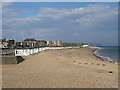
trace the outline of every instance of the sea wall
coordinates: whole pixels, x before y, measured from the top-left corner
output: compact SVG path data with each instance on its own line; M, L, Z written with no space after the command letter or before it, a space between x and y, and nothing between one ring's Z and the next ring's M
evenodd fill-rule
M1 57L0 58L0 64L17 64L25 60L23 57L19 56L3 56Z

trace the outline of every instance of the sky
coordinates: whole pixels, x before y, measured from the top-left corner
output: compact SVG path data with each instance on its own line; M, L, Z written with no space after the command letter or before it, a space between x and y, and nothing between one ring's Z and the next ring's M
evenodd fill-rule
M10 39L16 39L16 41L21 41L25 38L33 37L34 38L41 40L61 40L65 42L72 42L77 43L81 42L90 43L98 43L104 45L111 46L115 45L114 46L118 44L118 3L116 2L15 2L7 3L9 2L4 2L2 8L2 33L3 37Z
M0 0L2 2L119 2L119 0Z

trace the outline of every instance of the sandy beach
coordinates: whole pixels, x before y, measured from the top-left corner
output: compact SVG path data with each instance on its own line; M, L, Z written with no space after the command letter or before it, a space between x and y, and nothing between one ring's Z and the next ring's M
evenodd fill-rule
M49 50L38 53L40 54L35 54L30 56L24 57L26 59L23 62L15 65L2 65L2 83L3 88L118 88L118 66L119 65L108 62L103 61L93 55L94 48L82 48L78 49L74 49L54 50Z

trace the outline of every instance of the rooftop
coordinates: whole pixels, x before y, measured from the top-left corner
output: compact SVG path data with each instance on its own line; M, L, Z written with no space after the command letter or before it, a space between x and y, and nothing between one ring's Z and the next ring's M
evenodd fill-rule
M28 38L24 39L24 41L36 41L36 39L32 38Z

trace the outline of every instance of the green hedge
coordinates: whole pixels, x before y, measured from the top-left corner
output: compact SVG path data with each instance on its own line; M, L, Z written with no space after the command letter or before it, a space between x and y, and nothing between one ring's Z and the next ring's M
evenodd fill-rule
M63 43L64 48L65 47L74 46L81 46L87 43Z

